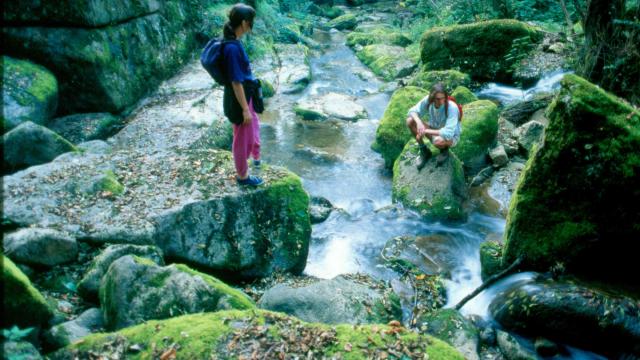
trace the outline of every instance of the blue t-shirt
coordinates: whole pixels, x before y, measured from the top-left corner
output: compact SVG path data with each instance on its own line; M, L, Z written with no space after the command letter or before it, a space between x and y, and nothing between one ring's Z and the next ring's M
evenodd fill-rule
M254 80L251 70L248 56L243 47L239 41L232 42L229 42L224 45L224 59L227 77L232 82L238 82L242 83L246 80Z

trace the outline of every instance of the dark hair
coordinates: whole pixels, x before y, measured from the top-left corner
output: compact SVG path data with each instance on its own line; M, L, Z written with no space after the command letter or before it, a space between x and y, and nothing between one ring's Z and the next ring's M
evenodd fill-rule
M253 26L253 22L256 15L256 12L254 8L248 5L240 3L236 3L231 9L228 15L228 21L224 24L223 31L223 35L224 39L236 39L235 31L242 23L244 20L248 21L251 27Z
M437 83L432 86L431 91L429 95L428 101L429 105L432 105L435 101L435 97L437 93L443 93L445 96L445 117L448 117L448 100L449 96L448 91L447 91L445 86L441 83Z

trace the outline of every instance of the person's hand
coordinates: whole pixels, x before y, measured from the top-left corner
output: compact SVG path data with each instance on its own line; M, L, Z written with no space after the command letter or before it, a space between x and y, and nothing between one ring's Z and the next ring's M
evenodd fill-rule
M250 110L243 110L243 125L244 123L246 125L251 124L252 118L251 113L248 111Z
M425 130L426 130L423 126L419 125L417 128L416 140L419 141L424 135Z

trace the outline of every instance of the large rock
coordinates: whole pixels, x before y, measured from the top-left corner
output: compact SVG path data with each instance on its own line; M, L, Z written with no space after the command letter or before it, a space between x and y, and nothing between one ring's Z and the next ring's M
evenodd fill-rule
M468 74L478 80L505 81L511 81L511 67L516 61L518 57L526 54L529 49L525 47L514 49L511 59L507 57L513 47L513 40L520 38L528 38L525 43L533 44L542 40L542 33L536 29L518 20L503 19L479 22L468 24L434 28L424 33L421 42L421 57L426 70L437 70L456 69Z
M388 81L410 75L417 67L416 61L412 60L406 49L400 46L381 44L368 45L356 52L357 57L376 74Z
M450 245L456 242L455 237L444 234L430 234L432 235L409 236L402 236L389 239L381 252L381 256L388 262L399 263L403 265L411 264L419 269L421 273L428 275L448 275L459 266L456 247Z
M266 167L261 171L266 184L256 189L241 188L236 184L234 167L230 152L218 150L182 150L157 152L115 151L105 154L70 154L60 157L50 164L37 166L4 178L4 218L26 228L31 225L65 230L77 238L96 243L158 244L166 256L199 265L235 276L264 276L276 270L299 272L305 267L311 230L308 212L309 199L298 177L282 168ZM82 191L86 183L108 171L124 190L119 194L106 190L90 193Z
M522 345L515 337L505 331L497 330L497 334L496 338L499 349L502 354L506 359L511 360L538 360L539 358L536 353Z
M464 86L457 86L450 94L455 100L459 105L465 105L477 101L478 99L474 93L471 90Z
M423 169L419 172L416 166L419 150L416 140L410 140L394 164L392 195L394 201L402 203L406 207L416 210L424 217L431 220L450 221L464 220L466 216L462 204L467 195L467 191L462 164L455 154L451 153L441 167L437 165L435 157L431 157ZM437 153L434 147L431 152Z
M280 284L266 291L258 303L261 308L285 313L309 322L319 322L329 324L347 323L352 324L387 323L392 320L401 320L402 313L398 297L390 289L382 290L385 286L371 280L367 282L340 276L330 280L321 280L308 286L296 287Z
M334 28L338 30L352 30L357 26L358 22L357 18L355 14L348 13L335 18L325 25L329 28Z
M563 263L569 272L589 274L618 281L625 280L635 284L635 249L640 238L640 213L638 209L640 189L637 185L640 172L640 116L630 106L576 75L566 75L561 83L561 89L548 111L549 121L542 144L529 160L512 198L504 236L505 244L503 262L509 263L520 257L524 258L524 268L546 270L557 262Z
M23 169L30 166L46 163L51 161L61 154L71 151L77 151L73 144L54 132L44 127L29 121L27 121L3 135L4 159L5 170L12 171Z
M63 2L51 0L43 0L36 3L16 2L7 3L3 10L4 21L12 25L39 25L43 26L60 25L68 25L80 27L96 27L118 23L155 12L160 9L162 2L157 0L136 0L132 1L124 0L90 1L67 0Z
M184 265L176 264L162 268L150 260L128 255L113 262L102 280L100 290L100 299L106 326L111 329L118 329L140 323L146 320L167 318L182 314L233 309L249 309L255 307L251 299L243 293L230 287L214 277L192 270Z
M2 99L3 103L2 112L2 132L7 131L26 121L30 121L42 125L55 114L58 103L58 84L54 75L45 68L29 61L14 59L7 56L2 56Z
M462 316L457 310L451 309L441 309L419 318L416 325L421 328L425 328L427 333L447 342L458 350L468 360L478 360L479 338L478 331L471 321Z
M488 100L479 100L463 106L462 132L458 144L450 150L456 154L463 163L468 174L475 174L487 164L487 154L496 142L496 137L498 129L498 108L494 103Z
M469 75L456 70L437 70L433 71L423 71L419 72L409 81L409 85L420 87L430 91L433 85L437 83L442 83L450 93L455 89L460 86L468 87L471 83L471 79Z
M537 94L530 99L524 101L511 104L505 107L501 112L501 116L515 126L519 126L529 121L534 113L539 110L547 107L551 103L553 96L547 93L543 93L541 94Z
M131 344L144 344L137 355L149 359L160 351L169 354L175 353L178 358L190 359L211 358L237 358L255 356L259 358L305 358L309 353L318 358L343 358L347 359L386 358L390 355L387 349L401 348L413 358L427 358L435 360L462 360L463 356L445 342L427 335L420 335L403 328L384 325L364 325L355 327L349 324L329 325L302 322L294 317L262 310L244 311L223 311L215 313L193 314L162 321L152 321L114 333L92 335L85 341L77 343L50 355L51 360L70 360L74 358L86 358L98 354L125 357ZM176 342L177 350L172 350L171 342ZM148 344L158 344L155 348ZM370 346L372 341L376 347Z
M503 249L503 245L495 241L484 241L480 246L480 252L481 274L482 279L485 280L489 277L498 273L503 270L503 265L502 267L501 261Z
M544 125L538 121L532 120L515 129L513 134L516 139L518 144L521 148L522 152L528 156L533 150L534 146L538 146L541 142L543 138L544 132Z
M156 246L145 246L122 244L117 245L112 245L103 250L97 257L93 259L91 266L82 279L78 284L78 291L85 299L92 300L97 300L101 280L111 264L116 260L126 255L133 255L149 259L159 265L164 265L163 254Z
M0 320L0 327L7 328L16 325L22 328L45 325L53 315L53 311L39 291L33 286L25 274L6 256L2 255L2 283L4 293L10 296L3 296L2 316Z
M29 59L47 65L60 81L60 109L63 114L104 111L116 113L135 103L183 64L191 55L196 44L193 30L200 21L201 11L190 2L171 0L162 2L140 0L133 3L144 9L147 3L149 9L161 7L149 15L135 16L125 21L102 27L79 27L17 26L3 28L4 48L8 55ZM101 5L82 5L74 1L77 6L98 9L108 17L119 17L117 9L136 12L136 6L130 6L124 1L114 1L118 6L111 8L112 2Z
M640 304L637 300L619 296L613 296L606 292L566 282L556 282L549 280L525 283L498 295L490 305L490 309L496 320L506 328L533 337L540 336L578 347L592 350L616 358L623 354L640 355Z
M65 233L51 229L37 228L26 228L7 234L3 237L4 253L15 261L21 263L30 265L50 267L72 261L76 259L78 252L78 247L76 239Z
M93 333L97 332L103 329L104 326L103 315L100 309L96 308L90 308L74 319L54 326L45 333L45 340L49 349L57 349L65 346Z
M323 120L332 118L350 121L356 121L367 116L366 111L363 106L355 102L355 98L347 95L335 93L330 93L322 95L318 98L309 98L303 99L297 102L294 111L304 119L309 120Z
M34 345L27 341L19 341L4 340L2 343L2 350L3 358L8 359L33 360L41 360L42 357Z
M77 114L53 119L47 123L47 127L71 142L77 144L92 140L105 139L113 135L123 127L121 119L109 113L91 113L89 114Z
M278 74L279 92L285 94L298 93L305 89L311 80L311 70L308 59L308 48L300 44L292 45L278 44L274 47L283 66Z
M408 140L412 138L412 134L406 125L407 111L428 94L428 92L418 87L409 86L397 90L392 96L389 102L378 127L376 131L375 141L372 145L372 149L381 154L385 162L386 168L392 168L395 161L402 151Z

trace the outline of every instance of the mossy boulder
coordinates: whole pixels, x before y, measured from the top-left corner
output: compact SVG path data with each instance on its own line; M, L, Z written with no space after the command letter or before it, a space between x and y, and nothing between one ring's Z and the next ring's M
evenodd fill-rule
M3 358L6 359L34 360L41 360L43 359L39 352L34 345L27 341L22 340L18 341L4 340L1 345L2 349Z
M104 323L102 311L98 308L90 308L74 319L54 326L45 333L44 337L46 345L49 351L54 349L58 349L78 340L92 333L98 332L104 328Z
M419 318L416 325L420 328L424 328L425 332L447 342L463 354L466 360L479 359L478 351L479 337L478 330L471 321L467 319L454 309L440 309Z
M395 347L398 341L401 347L406 347L413 357L440 360L462 360L463 356L446 343L427 335L420 335L402 328L380 325L365 325L356 327L346 324L332 326L303 322L293 317L262 310L249 310L247 311L224 311L213 313L193 314L162 321L152 321L113 333L92 335L79 342L50 355L53 360L73 359L75 357L83 358L91 352L101 354L106 343L118 343L121 355L131 355L135 358L151 357L155 350L149 344L164 344L166 338L180 346L175 355L179 358L193 359L217 357L228 358L236 358L253 353L261 357L265 355L303 357L310 351L319 358L340 358L350 360L379 357L390 354L382 348ZM135 354L129 354L127 349L134 344L145 344L141 351ZM260 346L262 341L270 346ZM395 336L388 336L395 332L399 333Z
M5 171L14 171L26 168L30 166L46 163L51 161L61 154L72 151L77 151L76 147L64 138L52 131L42 126L36 124L30 121L26 121L3 135L4 159Z
M137 324L150 319L163 319L182 314L234 309L250 309L255 307L251 299L240 291L232 288L212 276L193 270L184 265L176 264L164 267L159 266L151 260L130 255L126 255L112 263L101 281L100 292L100 300L107 329L118 329Z
M407 142L413 136L406 125L406 121L408 110L429 94L426 90L417 87L409 86L397 90L392 96L380 122L376 131L375 141L372 145L372 149L381 154L385 162L386 168L391 168Z
M499 111L496 105L492 102L488 100L480 100L464 105L463 109L462 130L459 142L451 151L456 154L463 163L468 175L475 174L486 165L488 152L495 145L498 128L498 119Z
M505 244L503 263L510 263L520 256L524 259L524 268L544 270L558 262L563 263L569 272L593 274L618 281L626 279L634 283L635 249L640 238L640 216L637 201L640 197L640 189L637 185L640 172L640 114L626 103L576 75L566 75L562 81L560 91L548 109L549 124L546 129L543 143L531 156L512 197L504 236ZM596 269L607 269L603 272Z
M121 118L108 113L92 113L88 114L78 114L52 119L47 123L47 127L65 138L71 142L77 144L91 140L106 139L119 131L124 125Z
M3 133L27 121L42 125L49 119L55 115L58 103L58 83L54 75L44 67L25 60L14 59L8 56L2 56L1 70L2 74L2 121Z
M319 322L329 324L347 323L351 324L388 323L389 321L402 319L402 312L399 299L392 290L383 284L370 278L339 276L333 279L319 281L307 286L291 287L287 285L280 284L266 291L258 303L261 308L285 313L309 322Z
M274 96L275 94L275 89L273 85L268 81L260 78L261 82L263 95L264 98L270 98Z
M418 73L409 81L409 85L420 87L429 91L435 83L442 83L450 93L455 89L460 86L468 87L471 83L471 79L469 75L456 70L452 70L424 70Z
M402 203L406 207L415 210L427 219L437 221L460 221L467 218L462 205L467 196L467 191L462 164L455 154L450 153L442 165L438 166L435 157L431 158L422 170L418 171L415 164L420 152L416 140L410 140L406 145L403 151L394 164L392 193L393 201ZM433 146L431 150L435 156L439 153Z
M313 4L309 6L308 10L311 14L324 17L331 19L334 19L345 14L344 10L338 7L325 4L319 5Z
M3 237L3 247L5 252L16 262L33 266L48 267L52 267L73 261L78 256L78 245L75 238L69 236L69 234L52 229L44 228L24 228L10 233L5 233Z
M357 26L358 22L356 15L351 13L348 13L337 17L328 22L326 25L329 28L334 28L338 30L353 30Z
M364 46L375 44L384 44L405 47L412 43L411 39L397 30L393 30L383 26L379 26L371 28L367 28L366 31L354 31L347 35L346 42L348 46L353 47L357 45Z
M3 308L2 317L0 321L1 328L7 328L16 325L22 328L45 326L53 315L53 310L48 304L42 295L32 284L26 275L8 258L3 254L1 258L3 271L2 278L4 295L3 298Z
M100 286L100 282L103 276L107 271L110 265L116 260L126 255L133 255L149 259L159 265L164 265L163 256L162 251L155 246L151 246L123 244L118 244L109 246L100 253L92 262L89 268L81 280L78 284L78 293L86 299L93 301L98 300L98 294Z
M484 241L480 246L480 252L481 274L482 279L485 280L489 277L498 273L504 269L501 263L503 249L503 245L495 241Z
M456 102L461 105L465 105L473 102L478 100L478 99L473 92L466 87L464 86L458 86L451 92L451 96L455 98ZM464 108L463 111L464 113Z
M377 75L388 81L410 75L414 71L417 66L408 54L404 47L398 46L382 44L375 44L366 46L356 53L357 57Z
M618 358L623 354L640 355L640 308L638 300L620 295L614 295L610 292L566 281L540 280L522 283L498 295L492 302L489 308L496 320L507 329L534 338L540 336L562 343L598 352L611 358Z
M525 44L534 44L542 40L542 32L531 26L517 20L503 19L478 22L470 24L434 28L425 32L421 40L421 58L426 70L437 70L456 69L468 74L474 79L492 81L511 81L511 66L515 64L518 57L526 55L529 47L513 47L514 39L527 38ZM513 55L511 61L507 56L511 51Z

